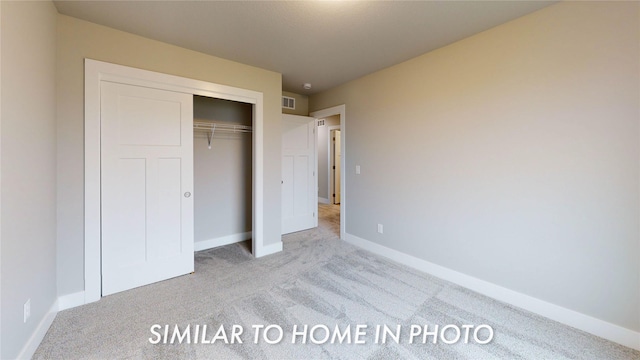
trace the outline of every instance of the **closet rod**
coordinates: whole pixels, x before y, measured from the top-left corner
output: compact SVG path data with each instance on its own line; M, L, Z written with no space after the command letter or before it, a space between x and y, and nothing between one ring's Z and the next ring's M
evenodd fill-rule
M217 131L238 132L252 132L252 127L247 125L234 124L215 122L194 121L194 130L210 131L214 129Z
M193 125L194 131L205 132L207 133L208 144L208 148L211 149L211 143L213 136L216 131L220 132L243 133L248 133L252 132L252 127L246 125L223 123L218 122L202 121L194 121Z

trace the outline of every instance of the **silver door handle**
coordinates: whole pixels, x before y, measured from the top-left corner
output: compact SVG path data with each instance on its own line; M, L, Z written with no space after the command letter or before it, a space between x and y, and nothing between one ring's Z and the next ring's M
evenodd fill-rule
M191 195L191 193L189 192L185 192L184 194L185 198L189 198Z

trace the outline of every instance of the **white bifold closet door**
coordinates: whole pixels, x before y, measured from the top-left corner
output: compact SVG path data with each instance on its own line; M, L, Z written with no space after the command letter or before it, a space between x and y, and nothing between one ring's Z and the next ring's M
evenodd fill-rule
M188 94L102 81L101 86L101 185L102 227L101 247L102 263L102 296L193 272L194 266L193 195L193 96Z
M315 133L316 119L310 117L290 115L283 115L282 120L282 234L294 232L312 228L317 226L317 179L316 172L317 142Z

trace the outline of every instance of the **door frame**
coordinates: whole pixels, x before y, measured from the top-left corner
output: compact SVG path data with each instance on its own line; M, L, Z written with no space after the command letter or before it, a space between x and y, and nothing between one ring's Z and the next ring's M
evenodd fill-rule
M340 168L341 172L340 176L341 186L340 220L340 239L344 241L346 230L346 216L347 194L346 174L347 150L345 145L346 141L346 105L344 104L311 112L310 112L309 116L320 119L336 115L340 115L341 146L341 154L342 156Z
M327 139L328 143L327 150L327 157L328 163L327 161L328 166L327 170L328 174L328 194L329 204L333 205L335 200L332 195L334 191L332 165L331 165L333 161L332 156L332 146L333 146L332 142L331 131L336 130L341 130L341 125L331 125L327 127ZM342 179L339 180L342 181Z
M252 207L253 219L252 233L253 256L259 257L270 253L264 245L264 218L263 214L264 194L264 181L263 146L264 142L263 101L263 94L259 92L135 68L89 59L85 58L85 77L84 150L85 162L84 195L84 246L85 304L99 300L102 296L101 257L101 184L100 145L101 141L100 118L100 104L101 100L100 85L102 81L107 81L204 96L253 104L253 184Z

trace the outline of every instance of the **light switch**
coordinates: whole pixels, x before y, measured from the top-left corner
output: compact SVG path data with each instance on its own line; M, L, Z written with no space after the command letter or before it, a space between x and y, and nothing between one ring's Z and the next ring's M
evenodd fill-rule
M355 170L356 174L360 174L361 172L361 170L360 165L356 165L356 169Z

